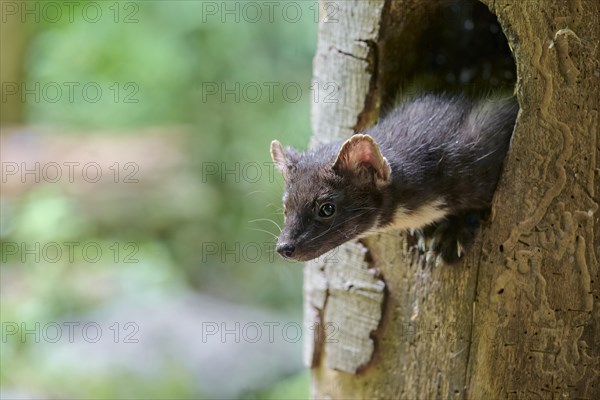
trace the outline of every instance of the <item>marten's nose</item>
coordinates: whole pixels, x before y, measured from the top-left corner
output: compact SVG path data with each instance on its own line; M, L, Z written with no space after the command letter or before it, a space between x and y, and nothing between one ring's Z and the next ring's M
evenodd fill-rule
M290 258L294 255L295 246L294 246L290 244L285 243L281 244L278 244L276 249L279 254L285 258Z

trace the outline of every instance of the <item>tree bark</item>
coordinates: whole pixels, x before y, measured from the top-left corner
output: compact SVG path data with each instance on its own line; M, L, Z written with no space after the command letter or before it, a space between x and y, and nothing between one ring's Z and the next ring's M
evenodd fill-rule
M600 4L595 1L567 0L536 2L531 1L483 0L497 17L510 44L517 67L516 93L521 107L502 177L494 199L492 217L480 233L476 245L460 266L430 266L415 247L415 240L406 233L382 235L347 244L321 260L308 263L305 270L305 325L314 336L306 341L305 360L312 369L311 393L314 398L469 398L600 398L600 322L598 262L600 258L598 187L600 148L598 113L600 86ZM322 1L323 16L336 9L335 20L320 23L318 48L314 63L315 81L338 84L337 103L316 102L313 106L313 144L349 136L376 121L381 103L398 89L399 75L409 70L419 57L415 33L436 3L416 0Z

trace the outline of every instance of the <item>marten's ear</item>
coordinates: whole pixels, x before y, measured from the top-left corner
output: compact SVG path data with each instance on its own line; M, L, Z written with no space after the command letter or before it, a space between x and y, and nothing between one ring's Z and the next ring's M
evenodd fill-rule
M364 134L356 134L346 141L342 146L333 165L333 170L340 174L350 173L360 177L368 177L372 176L377 184L386 184L390 182L391 178L391 168L387 160L381 153L378 145L370 135Z
M280 142L276 140L272 140L270 147L270 151L272 159L275 165L279 171L283 173L285 169L287 164L287 160L282 146Z
M280 142L274 139L271 143L270 150L271 156L274 163L278 170L283 174L284 178L287 178L294 168L298 158L298 154L295 150L290 147L288 147L284 150Z

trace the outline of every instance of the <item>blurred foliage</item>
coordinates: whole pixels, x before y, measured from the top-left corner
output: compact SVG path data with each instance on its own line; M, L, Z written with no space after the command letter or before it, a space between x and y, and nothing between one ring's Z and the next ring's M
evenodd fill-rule
M237 24L234 16L208 15L201 1L175 1L171 2L138 2L138 8L121 8L119 18L138 20L133 23L114 23L114 11L104 7L105 17L93 25L79 17L71 23L66 17L53 24L47 21L34 25L36 32L28 52L26 67L27 84L31 87L36 84L57 83L64 88L63 98L56 102L41 101L27 103L28 122L47 126L88 129L133 128L156 125L189 124L193 133L189 154L196 164L198 184L209 186L218 194L206 204L201 197L195 201L208 209L210 217L202 221L177 222L166 239L179 264L192 268L189 277L201 286L207 275L218 274L217 280L229 286L231 282L221 278L228 273L222 263L201 268L216 268L214 272L198 271L198 247L193 245L208 240L233 246L237 243L272 242L272 236L251 230L257 228L277 233L275 226L268 222L251 224L247 221L266 217L282 222L276 210L280 207L281 179L277 175L274 182L270 176L268 146L273 137L302 148L308 140L311 66L316 40L316 26L310 2L303 7L303 17L296 23L287 22L276 13L272 23L266 16L257 23L246 22L243 17ZM41 198L27 210L50 216L60 212L64 198ZM97 103L85 101L79 89L87 82L97 83L104 92ZM211 176L206 183L203 174L207 163L216 163L224 169L237 169L238 176ZM245 181L242 170L249 162L262 166L262 177L257 183ZM234 262L235 274L241 274L245 283L256 274L257 269ZM286 99L281 87L289 83L303 90L300 99ZM67 100L65 82L77 82L73 103ZM137 103L124 103L124 96L133 92L133 88L123 89L131 81L137 91L132 97ZM256 86L263 89L258 101L253 101ZM223 94L236 88L248 87L248 93L239 88L236 94ZM78 222L76 218L69 218L65 229ZM273 98L269 99L269 84L275 85ZM216 85L221 93L207 94ZM23 229L35 229L35 225L25 224ZM47 215L44 203L52 209ZM117 88L122 92L115 98ZM156 204L157 208L169 205Z
M100 202L106 214L116 216L107 222L88 212L75 198L51 185L38 185L18 200L2 198L1 240L14 242L93 241L108 249L113 243L136 243L138 264L115 263L108 252L94 265L78 258L50 264L31 261L2 266L2 321L58 321L102 307L118 298L153 296L157 292L177 293L191 288L242 303L300 314L301 310L301 265L283 263L266 248L258 262L242 257L204 257L202 245L211 242L229 249L249 243L271 243L281 221L282 178L269 176L269 143L274 138L303 149L311 132L309 122L311 66L316 44L316 27L312 2L301 3L303 15L297 22L288 22L276 11L272 22L265 16L255 23L207 14L202 1L102 2L103 18L92 24L75 11L73 22L65 15L57 21L26 19L31 35L24 66L27 88L52 84L63 89L59 101L37 101L30 95L25 106L26 124L85 138L86 134L126 135L146 127L183 127L189 134L184 154L191 179L180 182L189 186L181 193L140 194L125 205L116 200ZM185 385L185 372L165 374L160 380L128 376L126 372L113 371L104 376L72 376L65 380L45 367L33 380L30 367L37 359L28 344L15 339L2 344L2 386L28 387L33 391L59 397L130 398L185 398L202 396ZM257 182L232 176L206 175L206 165L215 163L229 169L257 162L263 175ZM306 376L264 391L264 396L283 390L295 398L306 397ZM89 82L103 91L97 102L85 100L82 89ZM303 90L298 99L286 97L281 88L288 83ZM239 100L234 95L208 94L215 85L220 89L238 88ZM257 102L253 92L242 92L242 87L263 89ZM118 23L111 6L119 4ZM274 97L269 99L268 85L274 85ZM75 85L72 100L66 84ZM132 23L123 22L128 15Z
M309 389L310 379L308 370L288 378L284 379L271 387L248 396L248 398L255 399L290 400L309 399L310 397Z

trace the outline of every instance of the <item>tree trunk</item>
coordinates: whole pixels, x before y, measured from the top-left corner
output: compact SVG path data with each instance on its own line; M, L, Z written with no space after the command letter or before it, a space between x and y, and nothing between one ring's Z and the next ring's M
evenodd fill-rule
M308 263L305 270L305 325L314 337L306 341L305 358L312 371L312 397L317 398L405 398L409 399L452 398L600 398L600 321L598 265L600 253L597 173L599 174L600 141L598 136L600 7L597 1L577 0L537 1L483 0L502 25L516 63L517 78L516 91L521 108L502 177L495 196L492 217L480 233L475 247L460 265L435 267L426 262L409 234L381 235L344 245L323 260ZM336 102L316 102L313 107L313 145L337 138L345 138L377 121L381 104L390 99L419 63L418 31L436 7L443 3L414 0L354 0L321 3L322 18L313 75L318 83L337 83Z

